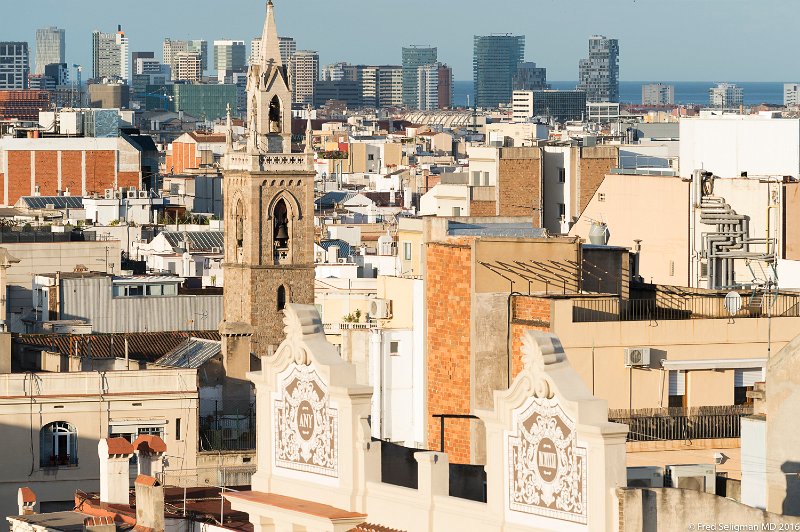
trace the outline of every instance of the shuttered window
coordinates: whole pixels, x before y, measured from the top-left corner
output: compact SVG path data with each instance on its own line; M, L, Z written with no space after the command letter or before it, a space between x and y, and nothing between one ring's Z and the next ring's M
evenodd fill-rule
M685 381L686 375L685 371L671 370L669 373L669 396L681 396L685 395Z
M753 387L755 382L762 381L763 379L761 368L753 368L749 369L736 369L734 376L734 387Z

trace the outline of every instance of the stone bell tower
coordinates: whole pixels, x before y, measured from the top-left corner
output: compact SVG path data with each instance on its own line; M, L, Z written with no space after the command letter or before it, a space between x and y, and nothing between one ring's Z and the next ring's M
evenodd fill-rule
M245 147L237 149L229 139L223 165L225 244L224 274L225 278L224 303L225 321L220 325L227 376L243 379L250 366L250 352L259 357L268 353L270 346L277 347L284 338L282 312L287 303L314 304L313 217L314 186L313 153L307 146L305 153L291 153L291 94L287 67L282 66L272 0L266 5L266 17L261 42L261 60L249 68L247 88L247 141Z

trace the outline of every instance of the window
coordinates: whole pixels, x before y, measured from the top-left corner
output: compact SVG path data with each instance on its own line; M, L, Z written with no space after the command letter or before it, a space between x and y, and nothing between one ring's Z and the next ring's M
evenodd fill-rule
M370 161L375 161L374 154L368 154L367 158L369 162Z
M412 246L411 242L403 242L404 258L404 260L408 261L412 260Z
M763 381L763 373L761 368L754 368L750 369L734 369L734 405L752 404L752 398L747 398L747 392L752 391L756 382Z
M452 216L457 217L461 216L461 208L459 207L453 207L452 210Z
M558 179L559 183L565 183L566 179L566 175L565 168L558 168Z
M559 208L559 216L560 218L564 218L566 214L565 204L561 203L558 204Z
M686 403L686 389L685 385L686 381L686 372L684 371L671 370L669 373L669 407L685 407Z
M180 189L179 184L175 183L171 183L170 186L170 195L175 196L179 195L180 193Z
M489 172L483 172L483 186L489 186Z
M391 356L395 356L399 355L399 342L397 341L390 341L389 348L390 346L389 351Z
M286 305L286 288L282 285L278 287L277 294L277 310L280 311L284 310Z
M147 295L150 296L159 296L163 295L163 285L157 284L153 284L155 285L149 285L146 287Z
M40 467L78 466L77 445L77 431L73 426L66 422L62 421L58 421L49 424L42 428L40 435Z
M176 418L175 423L175 438L176 440L180 440L182 439L181 428L181 418Z

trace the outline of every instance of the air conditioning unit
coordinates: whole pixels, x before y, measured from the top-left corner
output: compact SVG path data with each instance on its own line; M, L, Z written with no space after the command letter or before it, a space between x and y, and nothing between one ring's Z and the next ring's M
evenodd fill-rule
M319 252L317 253L316 254L316 261L319 262L325 262L325 254L320 252Z
M336 261L340 264L346 264L348 263L348 259L345 257L339 257Z
M137 192L135 188L132 188L127 191L127 198L129 199L133 199L137 198Z
M114 198L117 199L122 199L123 193L124 192L120 190L116 190L115 192L114 190Z
M386 319L391 317L391 301L384 299L370 299L369 316L374 319Z
M212 253L221 253L222 251L223 250L219 247L212 247L211 250Z
M625 348L624 359L625 366L635 367L650 366L650 348L644 347L634 347L632 348Z
M114 190L110 188L106 188L105 191L104 195L105 199L113 199L114 197Z
M45 210L55 210L55 206L53 203L49 203L45 205Z
M138 197L141 199L147 199L148 197L148 192L145 190L140 190L138 193Z
M674 488L678 488L690 490L702 491L713 494L716 492L716 464L694 464L690 465L669 465L665 467L670 480L670 486Z
M627 486L630 488L664 488L664 472L662 467L654 466L644 466L640 467L627 467Z

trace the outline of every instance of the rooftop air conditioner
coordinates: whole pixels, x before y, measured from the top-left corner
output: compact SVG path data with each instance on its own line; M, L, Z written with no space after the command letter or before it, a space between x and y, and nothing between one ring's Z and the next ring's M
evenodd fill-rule
M369 313L370 317L374 319L386 319L391 317L391 301L384 299L370 299Z
M55 206L53 203L49 203L45 205L45 210L55 210Z
M348 263L348 259L345 257L339 257L336 261L340 264L346 264Z
M105 199L113 199L114 197L114 190L110 188L106 188L108 189L105 189L105 193L104 195Z
M117 190L115 191L114 192L114 198L117 199L122 199L123 192L121 190Z
M632 348L625 348L624 359L625 366L632 367L645 367L650 365L650 348L644 347L634 347Z
M713 494L716 492L716 466L713 464L695 464L691 465L670 465L666 466L666 470L669 477L671 487L690 490L703 491Z
M222 251L220 247L212 247L211 250L212 253L221 253Z
M147 199L148 195L148 192L145 190L140 190L138 193L138 197L141 199Z
M127 198L130 199L135 199L137 196L137 192L135 188L134 188L127 190Z
M319 253L316 253L316 261L319 262L324 262L325 260L325 254L321 252L317 252Z
M658 466L644 466L640 467L627 467L627 486L630 488L664 488L664 479L663 468Z

